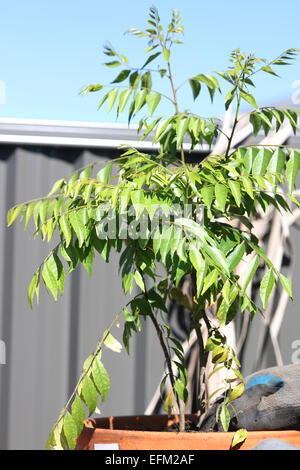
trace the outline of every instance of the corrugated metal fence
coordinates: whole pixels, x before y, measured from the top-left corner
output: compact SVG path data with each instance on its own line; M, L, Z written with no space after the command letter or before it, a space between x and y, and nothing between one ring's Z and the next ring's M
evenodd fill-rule
M21 225L5 228L5 216L8 209L14 204L46 194L54 181L64 175L70 175L74 169L99 159L106 160L108 155L103 151L99 152L79 149L66 149L62 151L44 147L29 148L2 146L0 150L0 212L2 221L0 235L1 276L0 289L1 306L0 325L0 338L6 345L6 365L0 365L0 447L14 449L38 449L44 447L49 430L77 381L84 360L94 349L98 340L113 317L125 303L118 276L116 258L107 264L101 259L96 260L91 279L84 270L79 269L67 280L65 294L56 304L42 288L40 304L32 310L28 307L26 291L32 275L49 251L50 246L32 238L30 230L24 233ZM157 363L160 353L155 341L149 340L145 329L141 337L132 337L132 355L129 359L125 351L120 354L104 352L104 361L111 377L111 393L102 409L103 415L141 413L155 388L161 371L155 372L153 364ZM146 371L152 370L153 384L147 383ZM116 331L116 336L121 338L121 332Z

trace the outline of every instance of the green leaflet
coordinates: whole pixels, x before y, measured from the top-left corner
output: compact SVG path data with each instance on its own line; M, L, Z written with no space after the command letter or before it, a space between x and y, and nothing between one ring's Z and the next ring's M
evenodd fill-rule
M65 179L63 178L55 182L52 188L48 194L47 196L49 196L56 193L59 189L63 188L62 187L65 183Z
M134 102L134 108L136 114L146 102L146 98L148 93L147 90L143 90L145 89L141 90L136 94Z
M97 389L101 396L101 403L102 405L110 389L110 379L108 374L104 366L101 361L97 359L98 360L94 360L92 368L92 374L94 382L95 385Z
M131 200L136 213L136 218L139 218L143 212L145 208L145 198L144 191L140 189L141 190L135 190L130 192L130 198Z
M78 436L77 426L75 421L69 412L67 411L65 416L64 421L63 427L64 435L66 439L68 447L71 450L75 449L76 443L76 439Z
M245 190L247 194L252 198L250 199L254 199L253 188L251 179L249 177L243 176L242 178L242 182Z
M196 270L196 279L197 297L199 297L201 293L202 287L203 289L204 280L206 275L207 265L205 260L202 256L200 250L194 245L193 241L190 245L189 257L193 265Z
M243 294L245 292L249 283L253 277L259 265L259 257L260 256L256 255L254 257L248 264L242 275L242 282L241 286Z
M163 226L162 229L160 245L159 250L161 257L163 263L166 264L166 260L169 252L170 252L170 245L172 234L172 226L171 228L167 226Z
M162 53L160 52L158 52L154 54L150 56L149 56L145 63L143 64L142 69L156 58Z
M147 98L146 96L146 101L148 108L149 111L149 115L151 118L153 114L159 103L161 99L161 95L160 93L157 93L153 94L148 94Z
M200 189L200 193L203 199L205 205L209 210L211 206L214 198L214 187L212 186L205 186Z
M37 302L38 304L39 298L39 293L40 273L40 267L34 275L31 281L27 291L27 296L30 307L32 308L33 304L33 300L34 294L36 294Z
M108 164L97 173L97 180L103 183L108 184L109 184L111 180L111 176L112 164Z
M108 93L108 102L109 104L108 109L108 113L110 112L115 102L119 91L118 88L116 88L112 90Z
M48 259L44 265L42 272L42 276L46 286L49 289L53 296L55 301L57 301L58 279L58 270L53 255L51 255Z
M123 81L127 78L130 73L130 70L126 69L120 72L120 73L115 79L112 83L119 83Z
M184 384L181 380L177 379L175 383L175 391L179 398L184 401L185 404L187 404L188 399L188 395L187 390Z
M169 62L170 52L171 51L167 49L163 49L163 54L165 59L167 63Z
M58 257L54 252L46 261L43 268L42 272L42 276L46 286L50 291L54 298L57 302L57 290L59 290L62 296L64 292L64 287L65 275L62 263Z
M300 167L300 153L294 150L292 150L290 154L289 159L286 165L286 177L287 179L289 192L292 193L297 175Z
M272 154L270 150L264 148L259 151L254 160L252 170L253 175L264 175L265 173L271 158Z
M78 265L79 261L79 256L78 252L76 248L70 244L67 248L65 244L61 246L61 254L66 261L68 262L69 268L68 273L75 269Z
M229 276L230 274L229 267L226 259L225 256L217 247L209 245L208 243L204 243L203 246L203 250L208 256L212 262L222 270Z
M125 90L120 94L119 98L118 115L120 115L123 111L127 103L132 91L131 87L130 89L126 90Z
M227 275L230 275L228 265L225 257L223 253L219 250L215 244L214 240L208 235L206 231L201 225L190 219L179 218L175 220L175 224L182 225L187 230L197 237L198 239L202 241L202 252L207 255L211 262L212 262L221 269L224 270Z
M81 397L88 408L89 410L89 417L94 412L97 406L97 398L98 398L96 389L94 384L90 377L87 374L82 381L81 393Z
M272 183L273 192L275 193L276 192L278 179L281 174L286 162L286 156L283 150L279 148L277 148L273 153L273 154L267 168L267 173L270 173L269 178L269 179Z
M243 99L256 109L258 110L258 107L254 97L249 93L246 92L242 90L240 90L241 96Z
M209 238L206 232L201 225L190 219L182 218L177 218L174 223L179 226L182 225L187 231L192 233L194 235L201 240L203 240L207 238Z
M253 128L254 136L258 136L257 135L261 127L261 119L258 113L256 112L252 112L250 115L250 123L252 124Z
M79 244L79 247L83 247L82 246L85 241L88 234L87 232L86 223L87 212L85 208L75 208L77 209L72 209L69 213L69 221L77 236Z
M267 171L271 173L276 173L281 174L282 171L284 167L286 159L286 156L283 150L279 148L277 148L273 153L267 168Z
M92 166L89 166L82 171L81 172L79 176L79 179L82 180L86 180L90 177L92 170Z
M204 285L201 294L203 295L213 284L217 282L219 275L219 273L217 269L213 269L206 277L204 281Z
M215 185L215 193L217 202L221 211L223 212L225 211L227 195L228 193L228 188L224 185L219 183Z
M89 276L93 275L92 274L92 270L94 259L94 248L90 245L87 247L82 247L80 251L79 250L80 261L81 261Z
M76 394L74 400L72 404L71 411L72 417L75 422L77 427L77 430L78 436L82 430L84 424L85 416L85 409L83 404L81 400L77 394Z
M177 138L176 144L178 149L180 147L183 141L184 136L187 131L189 122L187 118L186 117L182 118L182 117L178 119L179 123L178 121L176 128Z
M192 79L190 79L189 82L190 85L192 90L194 100L196 99L199 94L201 89L201 85L199 81Z
M234 249L227 257L227 261L229 268L230 271L233 271L239 263L241 260L245 252L245 247L244 243L237 245Z
M292 286L291 281L287 278L281 273L278 273L279 279L282 285L282 286L292 300L293 300L292 291Z
M235 86L233 87L232 87L226 95L224 99L225 103L225 108L227 111L229 107L235 96L235 94L237 87Z
M230 421L230 415L227 407L225 403L224 402L221 406L220 418L224 431L228 432Z
M140 288L144 293L145 291L145 287L143 279L139 271L135 271L134 276L134 280L135 278L136 283Z
M156 128L155 135L153 141L153 143L155 143L159 141L159 139L168 126L172 120L172 118L169 118L165 120L159 122Z
M229 187L232 194L238 207L240 206L241 200L241 193L240 184L239 182L235 180L229 179L228 182Z
M200 249L192 242L190 245L189 255L190 261L191 259L192 264L197 271L202 269L202 268L204 261L203 257L202 257Z
M141 87L144 88L150 92L151 90L152 84L151 73L152 72L148 71L144 73L141 78Z
M60 218L59 220L59 224L62 231L64 235L66 242L66 247L68 247L72 239L72 228L68 218L67 214L63 214Z
M19 214L23 206L24 205L20 205L18 206L13 208L8 211L7 216L7 224L8 226L12 225L12 224L15 220Z
M213 101L214 93L215 93L215 89L220 89L220 87L217 79L213 76L205 74L199 74L196 76L192 77L192 80L196 80L206 84L210 95L211 101Z
M272 291L275 281L274 271L271 269L266 272L266 273L263 278L260 285L260 295L263 305L264 310L266 308L268 299Z
M35 206L35 202L32 202L31 204L27 206L25 218L24 230L26 230L27 227L33 212Z
M258 149L254 147L249 147L251 148L239 148L237 152L238 156L242 160L244 168L244 175L247 176L251 173L254 160L258 152Z

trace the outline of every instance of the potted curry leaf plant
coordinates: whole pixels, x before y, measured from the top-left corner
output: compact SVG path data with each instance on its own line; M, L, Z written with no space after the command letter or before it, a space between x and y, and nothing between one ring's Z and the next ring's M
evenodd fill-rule
M128 122L140 115L138 130L140 140L152 137L153 151L146 153L131 147L124 147L120 157L110 161L100 171L97 162L55 182L49 194L33 202L20 204L10 209L7 216L8 226L20 217L27 227L31 218L35 225L35 234L48 243L57 231L59 240L33 276L28 289L28 300L32 308L35 297L38 301L40 284L44 284L56 300L64 291L65 276L82 264L90 275L95 256L100 255L109 263L111 250L116 250L120 254L119 265L123 287L129 302L112 320L93 352L86 360L78 383L51 430L47 445L48 449L74 449L85 427L84 421L96 411L99 397L102 403L109 390L109 377L100 357L104 346L119 352L121 345L110 332L118 319L124 318L123 342L128 351L131 333L141 329L141 317L153 323L165 360L162 390L168 379L170 386L164 404L166 416L177 413L180 433L185 431L185 407L189 399L187 388L189 379L182 344L174 338L167 322L168 303L171 298L190 311L191 329L198 339L200 378L198 383L196 429L201 431L201 424L210 397L206 396L207 362L210 357L216 371L226 371L220 385L223 399L217 410L217 419L228 432L232 402L244 392L244 381L235 352L222 332L222 327L234 321L235 317L248 310L251 318L263 312L273 289L280 286L292 297L291 282L276 269L253 233L251 221L259 206L265 212L271 204L277 211L289 211L291 204L300 205L293 191L300 164L300 151L281 145L258 145L233 148L236 126L246 116L239 116L242 103L251 107L248 117L255 135L261 130L266 134L279 131L284 122L288 121L296 133L298 110L271 107L259 108L252 93L256 76L259 72L276 75L276 67L292 63L298 51L294 49L286 50L271 62L234 49L227 70L210 74L199 73L178 86L173 75L172 62L172 48L181 42L183 28L179 14L175 9L165 32L162 26L157 9L151 6L146 30L129 29L127 33L146 40L145 60L141 67L132 67L125 56L107 42L103 52L108 58L105 66L119 71L109 85L93 84L84 89L81 93L102 92L99 108L108 105L108 111L116 110L118 116L128 109ZM235 112L232 126L225 132L219 119L200 116L185 109L178 99L178 91L182 86L190 87L195 102L206 88L212 101L221 88L219 80L228 88L224 94L226 111L230 105ZM196 164L187 163L187 153L198 146L210 146L222 135L226 140L226 150L221 154L210 153ZM259 265L264 265L265 273L260 286L261 308L247 295L247 287ZM151 84L155 77L169 83L170 93L162 93ZM173 114L160 116L159 105L166 99L173 107ZM184 294L181 288L185 276L190 278L191 298ZM241 263L243 267L241 276L236 270Z

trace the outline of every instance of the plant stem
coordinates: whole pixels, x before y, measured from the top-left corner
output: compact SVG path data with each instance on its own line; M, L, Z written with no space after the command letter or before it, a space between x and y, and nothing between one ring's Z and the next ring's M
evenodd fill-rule
M177 97L176 90L174 85L172 73L170 63L169 61L168 63L169 79L170 81L173 94L174 101L173 102L175 107L176 113L177 114L179 114L179 111ZM183 165L185 165L185 158L184 154L183 145L181 144L180 148L181 156L181 160Z
M173 391L175 387L175 380L172 368L171 360L166 346L164 342L162 332L153 312L151 312L150 317L152 321L154 326L161 346L164 354L170 378L172 389L173 387ZM185 407L184 403L182 399L178 398L177 402L179 410L179 431L184 433L185 429Z
M172 389L175 390L175 380L172 368L171 360L170 355L164 341L162 332L159 324L152 310L151 306L149 302L146 286L143 295L150 307L151 311L149 315L154 326L164 355L168 370L171 383ZM179 417L180 421L179 422L180 432L185 432L185 406L183 401L178 397L177 401L179 410ZM144 286L145 286L145 282L143 274L140 268L136 267L141 276L143 280Z
M195 311L195 305L194 303L193 314L195 326L194 328L196 333L199 350L199 382L197 385L197 401L198 403L197 408L198 420L197 425L198 429L200 429L202 418L206 410L206 391L205 376L208 358L208 353L205 349L201 328L200 319L203 319L209 335L211 330L211 326L206 314L205 309L199 311ZM193 289L195 292L196 280L196 273L193 271L192 276Z
M243 89L244 84L245 80L244 73L243 71L236 81L236 86L238 90L240 90L239 94L238 95L237 109L236 110L234 122L226 151L225 156L225 158L227 158L230 150L233 137L235 133L235 129L238 122L239 112L241 101L241 92ZM241 86L239 86L239 81L241 81Z

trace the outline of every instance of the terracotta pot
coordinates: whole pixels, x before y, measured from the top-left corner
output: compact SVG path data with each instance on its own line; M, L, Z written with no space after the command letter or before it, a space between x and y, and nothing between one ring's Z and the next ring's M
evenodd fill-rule
M209 433L187 432L183 433L175 432L159 431L178 422L179 418L175 415L170 418L165 415L128 416L92 419L86 421L84 429L78 439L76 449L79 450L95 450L95 444L116 444L119 450L229 450L234 433L232 432L216 432ZM246 440L241 444L240 449L245 450L249 450L264 439L271 438L278 438L300 447L300 431L287 430L289 431L250 431ZM186 417L195 423L196 415L190 415Z

